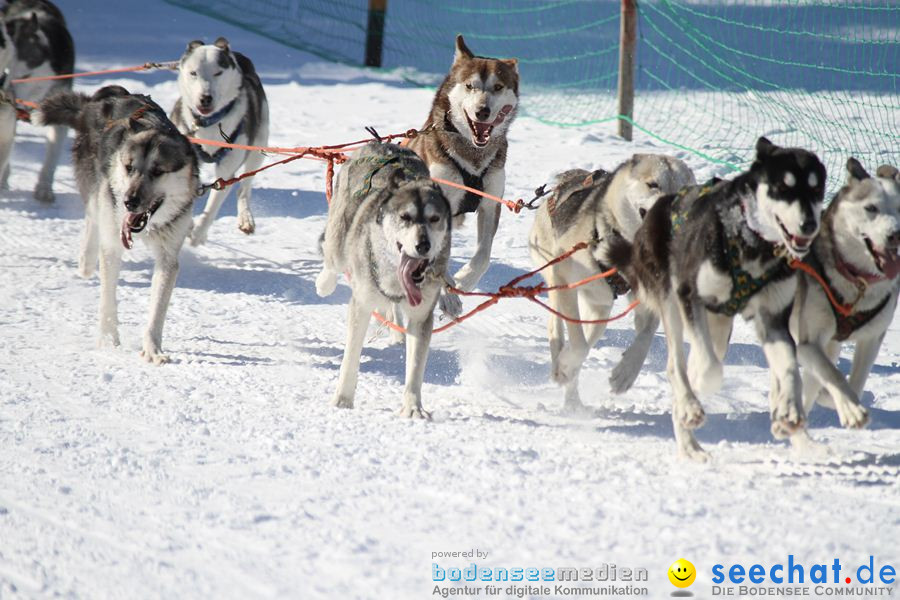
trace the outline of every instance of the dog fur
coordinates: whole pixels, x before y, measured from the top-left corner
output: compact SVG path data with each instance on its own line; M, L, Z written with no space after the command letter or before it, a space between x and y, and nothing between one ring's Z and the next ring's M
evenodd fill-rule
M817 400L836 409L842 425L851 428L863 427L868 421L867 410L859 403L865 383L894 314L900 289L900 258L897 254L900 243L900 175L895 167L883 165L873 178L855 158L847 162L847 181L823 213L822 227L805 262L816 270L839 302L853 305L851 316L843 317L835 311L820 283L805 271L801 276L790 324L803 376L803 408L808 414ZM854 357L848 381L834 365L844 342L855 342ZM811 442L804 428L792 435L792 443L802 449Z
M67 91L57 93L44 100L32 117L45 124L72 127L76 132L73 153L76 180L85 205L85 224L78 269L83 277L91 277L100 259L100 305L99 314L100 342L119 346L116 289L123 250L131 248L135 237L149 245L155 260L152 279L149 323L143 335L142 358L159 365L170 360L162 351L162 333L166 313L178 272L178 254L191 226L191 210L199 179L196 157L189 143L167 118L165 112L147 96L133 95L120 86L106 86L90 97Z
M8 190L9 165L15 138L15 134L17 122L16 105L15 101L16 97L10 73L16 61L16 49L6 27L0 27L0 189Z
M722 363L737 312L754 323L769 366L772 431L777 438L787 437L803 426L804 417L795 345L787 326L798 279L787 265L786 254L801 258L809 249L818 230L826 175L825 168L814 154L802 149L778 147L763 137L756 144L756 158L749 170L728 181L720 181L701 187L685 188L679 194L663 197L649 210L631 245L618 243L610 252L612 261L636 290L640 300L663 320L668 352L667 374L673 389L673 422L677 446L681 455L701 461L709 458L692 433L706 418L696 394L716 392L722 382ZM689 360L685 361L683 342L685 332L691 344Z
M385 312L393 305L399 305L406 316L406 385L400 414L406 417L429 418L421 403L421 389L433 325L433 312L442 287L449 258L452 220L450 206L439 188L430 179L427 167L412 151L395 145L373 142L360 149L341 169L335 182L334 193L322 242L324 265L315 285L320 296L330 295L335 290L337 273L346 273L352 292L348 313L348 333L337 388L333 402L335 406L353 408L361 351L372 310Z
M68 30L64 16L54 4L47 0L12 0L0 11L16 50L16 57L11 66L10 79L60 75L73 73L75 56L74 42ZM35 199L42 202L54 201L53 182L55 173L67 135L67 128L61 125L46 128L47 146L45 156L34 192ZM14 86L15 97L38 103L52 94L62 90L72 90L72 79L20 83ZM8 188L9 165L7 161L0 172L0 187Z
M184 135L209 140L224 140L243 145L264 146L268 144L269 120L267 99L259 78L251 61L241 53L232 51L227 40L221 36L210 46L197 39L189 43L179 63L178 83L180 94L171 115L172 120ZM200 161L215 164L215 178L230 179L240 169L244 172L254 171L263 163L262 152L222 148L200 144L196 148ZM212 190L202 215L197 218L189 241L195 246L205 243L209 229L231 189ZM240 181L238 195L238 229L249 235L255 231L255 223L250 207L253 177Z
M552 195L538 209L530 236L531 255L535 267L540 267L580 242L592 241L591 247L577 252L568 259L544 269L542 273L549 286L571 283L608 270L611 265L608 254L614 240L630 242L640 225L643 217L658 198L695 183L693 174L682 161L669 156L637 154L610 173L601 170L593 173L578 169L563 172L557 179ZM572 411L583 410L578 390L578 374L590 350L599 340L605 330L605 324L586 325L564 322L568 336L564 334L563 319L551 314L547 320L551 355L551 378L565 387L565 409ZM549 305L555 310L575 319L600 320L609 318L615 297L628 292L626 281L613 275L614 285L607 279L597 280L573 290L549 291ZM631 386L640 370L659 322L654 314L639 305L635 313L636 338L609 377L614 394L623 392Z
M466 45L462 36L457 36L453 66L437 91L428 117L423 128L429 132L412 139L407 145L425 161L432 176L468 186L499 197L503 196L505 184L505 166L508 144L507 131L516 114L519 94L519 79L517 59L498 59L475 56ZM443 192L449 202L458 227L467 212L477 212L477 247L472 259L455 274L455 286L466 291L472 290L488 269L492 244L499 222L501 207L500 203L448 186L443 186ZM458 315L463 307L457 295L444 294L440 301L442 310L452 315Z

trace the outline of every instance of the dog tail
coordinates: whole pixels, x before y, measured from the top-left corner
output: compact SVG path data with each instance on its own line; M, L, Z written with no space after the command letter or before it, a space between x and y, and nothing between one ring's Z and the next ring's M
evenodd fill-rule
M38 109L31 113L31 122L36 125L64 125L76 129L79 121L82 110L90 98L86 95L69 91L62 91L48 97L41 102Z

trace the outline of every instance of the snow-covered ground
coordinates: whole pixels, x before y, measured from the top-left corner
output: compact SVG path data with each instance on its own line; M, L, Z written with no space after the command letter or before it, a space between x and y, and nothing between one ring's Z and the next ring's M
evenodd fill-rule
M350 412L329 407L342 353L347 287L324 301L315 295L316 245L326 214L322 163L302 160L258 176L254 198L258 232L249 238L237 231L233 198L212 228L208 247L182 251L182 268L165 328L164 345L175 363L150 367L137 356L147 311L151 259L143 245L128 253L119 287L122 348L95 348L98 282L76 277L82 210L68 159L58 172L56 205L43 207L30 198L43 150L39 130L20 126L9 192L0 206L0 598L424 598L432 596L432 552L477 549L491 553L480 566L599 566L606 563L649 569L651 597L668 596L667 567L680 556L698 567L696 594L709 592L712 564L800 561L892 564L897 568L900 503L900 321L894 321L863 397L873 421L865 431L843 431L833 413L819 408L812 416L814 435L832 447L834 458L818 463L796 461L787 446L769 437L765 360L748 325L738 325L727 359L725 388L704 402L710 418L698 436L715 457L710 465L686 464L675 457L661 333L634 388L622 397L610 397L606 376L632 336L628 319L613 325L586 365L582 378L583 399L599 410L593 418L564 416L561 391L549 382L544 312L526 301L510 300L433 339L423 399L435 418L429 423L398 419L405 353L376 333L364 351L356 408ZM420 125L432 95L389 76L325 64L248 33L159 2L72 0L61 3L79 48L79 68L106 67L177 58L189 39L224 35L257 62L269 95L274 145L324 144L360 139L367 124L387 133ZM632 153L672 151L645 138L628 144L612 136L612 127L557 129L523 117L512 126L507 196L530 198L531 190L565 167L612 167ZM526 239L532 215L504 215L483 289L491 289L529 268ZM79 80L79 90L117 82L171 107L177 90L171 73ZM454 234L456 267L474 251L473 226ZM703 178L722 173L692 155L676 152ZM437 559L442 567L466 567L470 559Z

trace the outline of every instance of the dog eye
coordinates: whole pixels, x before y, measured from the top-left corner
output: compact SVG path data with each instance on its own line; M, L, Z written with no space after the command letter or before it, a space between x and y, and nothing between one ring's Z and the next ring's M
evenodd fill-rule
M649 189L659 189L660 185L656 182L649 182L646 184Z
M222 75L223 71L219 71L215 73L214 74L215 77L220 77L218 76Z
M434 215L429 218L429 222L432 223L437 223L440 221L440 217L436 215Z
M197 77L197 72L195 71L190 71L189 74L192 77Z
M499 91L503 89L503 84L498 83L494 85L494 91Z
M150 174L152 178L156 178L162 175L163 171L158 168L153 168Z
M412 221L412 216L409 214L405 214L405 213L400 215L400 218L402 222L408 223Z
M871 213L869 214L874 214L878 212L878 210L877 206L870 204L871 205L866 205L865 208L866 212Z
M126 173L131 173L133 169L132 165L130 164L125 164L124 167Z
M467 83L466 85L466 89L469 91L471 91L475 88L474 87L471 83Z

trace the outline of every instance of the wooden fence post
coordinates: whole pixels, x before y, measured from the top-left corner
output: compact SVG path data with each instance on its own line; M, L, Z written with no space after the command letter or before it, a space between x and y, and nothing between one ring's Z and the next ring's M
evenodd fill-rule
M382 56L385 20L387 7L387 0L369 0L369 6L365 58L365 65L372 67L381 67L382 63Z
M620 115L633 119L634 99L634 72L637 19L636 0L622 0L620 28L620 41L618 87L618 109ZM626 140L632 141L632 122L619 118L618 123L618 134Z

